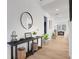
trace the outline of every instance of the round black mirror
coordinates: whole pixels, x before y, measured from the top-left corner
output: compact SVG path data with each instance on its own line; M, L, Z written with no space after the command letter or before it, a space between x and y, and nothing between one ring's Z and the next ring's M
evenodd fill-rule
M21 15L20 20L21 24L24 29L30 29L32 27L33 23L33 19L30 13L28 12L23 12Z

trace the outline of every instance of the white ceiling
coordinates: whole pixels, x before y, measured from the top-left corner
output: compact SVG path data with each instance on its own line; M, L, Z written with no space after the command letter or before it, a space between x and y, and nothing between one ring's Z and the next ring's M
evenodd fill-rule
M53 16L57 19L60 19L58 18L63 19L69 19L69 0L44 0L39 2L41 2L41 4L42 8L46 11L52 16ZM58 11L55 10L58 9Z

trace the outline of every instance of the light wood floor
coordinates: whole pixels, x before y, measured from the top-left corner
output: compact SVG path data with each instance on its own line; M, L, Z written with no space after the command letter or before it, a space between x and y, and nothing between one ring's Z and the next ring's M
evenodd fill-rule
M51 40L46 44L44 45L42 49L41 49L33 55L27 58L28 59L69 59L69 55L67 54L69 54L68 49L69 51L68 47L68 43L67 39L63 38L62 39L56 38L58 39Z

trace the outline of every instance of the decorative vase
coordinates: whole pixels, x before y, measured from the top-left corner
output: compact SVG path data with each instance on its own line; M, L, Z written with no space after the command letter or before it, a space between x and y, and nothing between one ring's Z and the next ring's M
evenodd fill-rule
M49 43L48 42L48 40L45 40L45 44Z
M36 35L33 35L33 37L36 37Z
M49 43L47 42L49 41L45 39L44 38L42 43L45 44Z

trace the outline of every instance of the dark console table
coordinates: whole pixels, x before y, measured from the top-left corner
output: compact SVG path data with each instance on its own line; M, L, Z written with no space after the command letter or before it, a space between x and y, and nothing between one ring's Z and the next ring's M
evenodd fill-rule
M11 47L11 59L13 59L13 48L15 45L15 59L17 59L17 47L19 44L26 43L27 41L28 45L28 49L27 47L28 51L26 53L26 57L27 57L33 54L35 52L32 52L33 47L32 49L33 46L31 46L31 52L29 49L29 42L32 41L32 44L34 40L37 40L37 45L38 43L38 39L41 38L41 47L39 47L38 46L38 50L41 48L42 48L42 40L42 36L35 36L37 37L32 37L24 39L18 40L20 41L8 42L8 43Z

